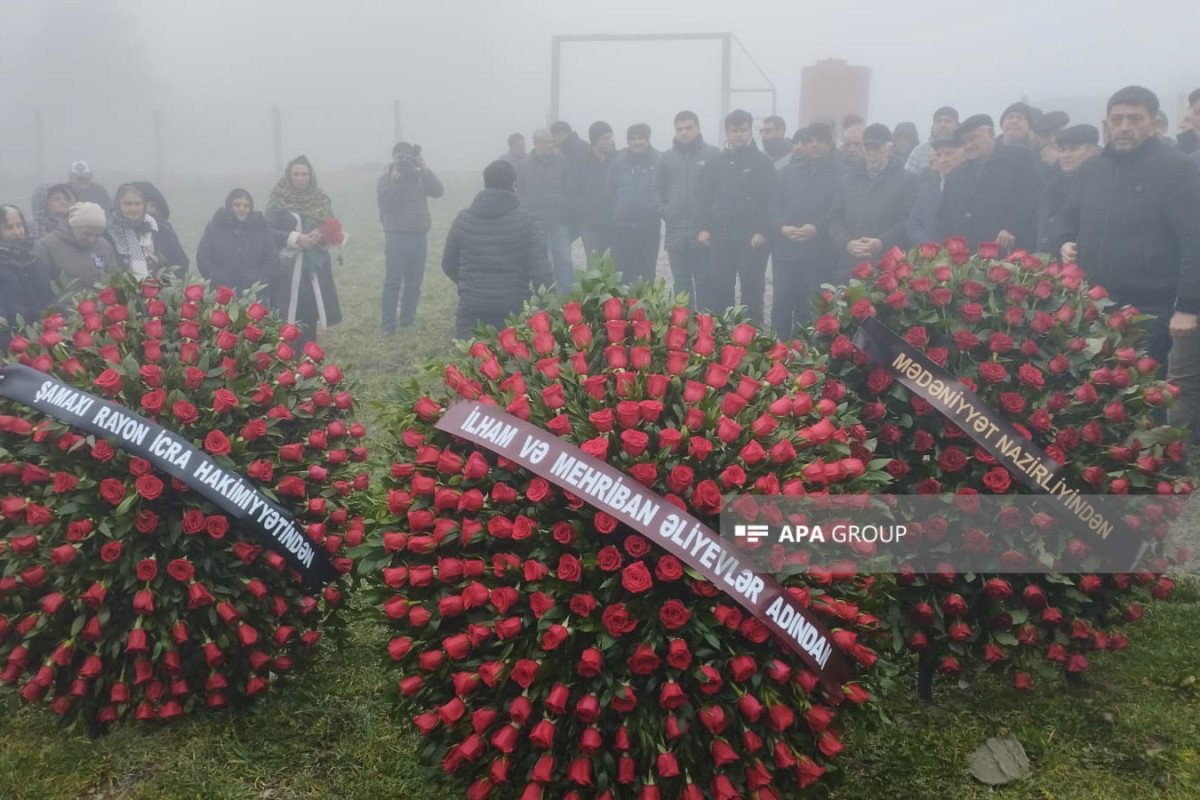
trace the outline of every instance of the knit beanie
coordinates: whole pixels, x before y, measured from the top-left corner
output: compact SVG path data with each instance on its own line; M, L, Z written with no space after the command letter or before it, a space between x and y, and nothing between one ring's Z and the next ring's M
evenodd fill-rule
M70 228L92 227L102 229L106 227L107 221L105 213L99 204L88 202L79 202L70 206L68 216L68 223Z

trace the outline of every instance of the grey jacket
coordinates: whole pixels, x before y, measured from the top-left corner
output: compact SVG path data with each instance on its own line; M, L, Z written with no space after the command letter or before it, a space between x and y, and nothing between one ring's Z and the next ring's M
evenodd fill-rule
M715 147L707 144L699 137L687 146L675 142L672 147L661 155L656 175L656 189L661 204L664 208L665 230L665 249L678 250L690 243L694 243L699 232L704 200L702 195L703 171L721 152Z
M574 216L570 195L570 177L567 159L557 153L545 158L534 153L517 166L518 192L521 206L540 222L544 230L556 225L568 224Z
M380 219L385 232L406 233L427 233L432 225L427 201L427 197L440 198L444 192L443 185L433 172L427 168L418 176L414 175L394 178L390 167L377 181L377 191Z
M120 269L117 256L110 242L101 235L89 249L84 247L75 241L69 229L59 228L39 240L33 250L38 267L46 273L50 280L60 283L67 293L90 287L103 278L105 274Z

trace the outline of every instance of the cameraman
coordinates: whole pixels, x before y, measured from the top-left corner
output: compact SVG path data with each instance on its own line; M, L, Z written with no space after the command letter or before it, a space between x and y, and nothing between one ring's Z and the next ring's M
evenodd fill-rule
M387 335L395 334L398 301L400 305L400 327L413 325L427 258L427 236L431 223L427 197L440 198L444 191L443 183L425 165L419 145L401 142L392 149L393 160L388 169L378 180L377 189L380 218L385 234L385 255L386 273L382 295L382 328Z

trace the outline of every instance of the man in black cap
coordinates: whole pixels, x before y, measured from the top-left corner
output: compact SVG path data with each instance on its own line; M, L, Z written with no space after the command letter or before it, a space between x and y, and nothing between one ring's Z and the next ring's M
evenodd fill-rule
M914 247L927 242L941 242L944 238L940 230L940 216L943 191L947 175L964 162L965 157L960 142L952 135L933 140L929 167L921 177L917 197L906 221L906 233L909 247Z
M1002 144L997 141L991 117L981 114L967 118L954 133L963 145L966 162L948 176L943 194L941 233L945 236L963 236L974 249L981 242L996 242L1003 251L1033 247L1036 242L1036 216L1043 180L1039 159L1030 147Z
M793 138L794 154L790 163L779 171L777 188L771 204L773 298L772 323L777 336L789 338L796 327L808 323L813 293L823 283L833 281L836 260L829 232L829 214L839 179L839 170L832 160L833 132L831 127L818 123L797 131Z
M1032 146L1031 138L1033 125L1041 117L1041 112L1024 102L1017 102L1010 105L1001 116L1000 122L1003 144L1010 146L1017 145Z
M1056 145L1056 135L1070 123L1069 115L1062 111L1050 111L1040 116L1032 127L1032 142L1035 148L1039 153L1042 164L1049 170L1057 164L1058 157ZM1047 171L1048 177L1052 172Z
M596 121L589 128L590 149L569 165L570 177L570 194L573 204L572 228L581 234L586 259L592 253L603 254L610 249L612 233L612 212L608 189L607 178L615 149L612 126L604 121Z
M1197 331L1197 315L1200 310L1200 170L1188 157L1164 146L1154 134L1154 121L1160 106L1156 95L1144 87L1130 86L1116 92L1108 101L1106 122L1110 141L1102 154L1081 166L1074 191L1060 216L1059 238L1063 263L1079 263L1092 283L1102 285L1117 304L1131 304L1155 318L1147 345L1150 355L1167 368L1166 377L1180 388L1181 394L1167 415L1170 423L1194 429L1200 397L1200 335Z
M959 114L955 107L945 106L934 111L929 140L918 145L909 156L905 166L908 171L919 176L929 167L930 157L932 153L932 142L936 139L945 139L951 136L960 123Z
M1043 191L1039 207L1036 252L1058 255L1057 226L1059 217L1070 196L1080 168L1086 161L1099 153L1100 132L1095 126L1083 124L1064 129L1056 135L1055 146L1058 157L1057 175L1050 180Z
M886 126L877 123L869 126L863 132L863 163L842 177L835 193L830 215L830 233L840 260L839 278L845 279L856 263L875 259L893 247L906 245L905 223L916 196L918 182L916 176L906 171L899 160L890 158L891 134Z

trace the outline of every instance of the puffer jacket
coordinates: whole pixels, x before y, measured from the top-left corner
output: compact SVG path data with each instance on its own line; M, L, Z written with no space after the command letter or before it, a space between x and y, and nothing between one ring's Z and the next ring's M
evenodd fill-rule
M509 314L519 311L533 288L553 283L545 234L533 215L521 208L519 199L514 193L499 189L483 189L468 208L459 213L450 227L443 253L442 270L458 287L459 301L456 318L456 333L459 338L468 338L478 321L501 327Z

